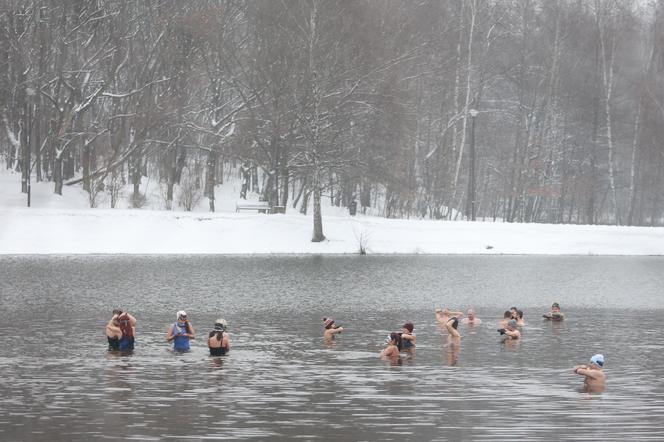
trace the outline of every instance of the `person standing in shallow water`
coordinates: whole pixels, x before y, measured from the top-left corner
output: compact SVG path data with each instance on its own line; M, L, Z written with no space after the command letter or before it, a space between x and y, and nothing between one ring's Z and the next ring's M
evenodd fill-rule
M330 318L323 318L324 330L324 337L327 341L333 339L335 335L340 333L344 331L343 327L336 325L334 319Z
M472 308L467 311L467 317L461 320L461 323L464 324L471 326L478 325L482 323L481 319L476 316L476 312Z
M414 323L408 322L403 325L402 330L401 337L402 341L403 349L406 350L414 349L416 345L416 337L414 333Z
M460 351L461 337L460 333L458 331L458 326L459 322L456 317L451 317L445 325L448 332L447 341L447 357L448 365L453 366L458 362L459 355Z
M588 365L579 365L573 368L574 373L579 375L584 376L584 389L588 392L601 392L605 390L606 376L603 371L604 357L602 354L597 354L592 356Z
M169 327L167 335L167 342L173 342L174 346L173 349L178 352L185 352L190 350L190 340L195 338L195 332L193 327L188 320L187 313L184 311L178 311L176 315L177 319L176 323Z
M217 319L214 325L214 329L209 333L208 346L210 352L210 356L221 356L227 354L230 350L230 339L227 333L227 322L223 319Z
M135 333L136 319L130 314L119 309L115 309L113 312L113 316L106 327L106 333L109 346L108 351L122 351L122 352L134 350L135 340Z
M506 336L506 338L512 340L516 340L520 338L521 334L517 328L517 320L512 319L507 322L507 324L505 328L498 329L498 332L502 335Z
M551 307L551 311L543 315L543 318L548 320L557 321L561 321L564 319L564 315L561 313L559 304L556 302L554 302Z
M524 327L525 325L524 314L522 310L517 310L517 319L516 317L517 325L520 327Z
M381 351L381 357L393 359L397 359L399 357L402 346L402 341L400 333L392 332L388 337L387 343L387 347Z

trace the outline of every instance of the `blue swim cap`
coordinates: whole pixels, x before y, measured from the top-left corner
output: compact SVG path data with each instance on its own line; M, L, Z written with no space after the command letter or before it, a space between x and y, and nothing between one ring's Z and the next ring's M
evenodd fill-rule
M603 367L604 361L604 356L601 354L596 354L591 357L590 362L599 366L599 367Z
M507 325L513 328L516 328L517 326L517 321L513 319L509 321Z

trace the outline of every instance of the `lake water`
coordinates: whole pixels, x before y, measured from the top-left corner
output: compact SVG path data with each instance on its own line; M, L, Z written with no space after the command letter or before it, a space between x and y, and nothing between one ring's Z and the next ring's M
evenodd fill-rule
M664 439L664 358L662 345L664 302L664 259L655 257L499 257L345 256L339 257L95 256L57 257L0 257L0 333L4 337L0 352L0 440L189 439L492 440ZM138 319L136 351L130 357L107 354L104 326L117 305L132 312ZM473 329L459 326L463 336L460 348L446 347L446 335L435 325L434 305L464 309L473 306L485 323ZM398 330L405 321L414 321L418 348L392 365L377 357L389 332ZM186 309L199 336L189 354L170 353L164 336L178 309ZM595 395L581 392L582 378L571 373L572 366L586 362L593 353L604 353L608 380L606 393ZM523 309L527 323L520 344L503 345L495 328L503 311L513 305ZM204 338L218 316L228 319L233 348L227 357L209 358ZM347 329L329 346L322 338L322 316L331 316ZM554 300L560 303L567 319L560 324L540 320Z

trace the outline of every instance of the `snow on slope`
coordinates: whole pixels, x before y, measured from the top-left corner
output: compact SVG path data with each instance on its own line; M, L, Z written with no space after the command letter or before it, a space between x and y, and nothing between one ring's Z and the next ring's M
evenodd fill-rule
M368 253L441 254L541 254L664 255L664 228L493 223L456 221L396 220L365 216L350 217L346 210L334 207L324 207L323 227L327 240L321 243L311 243L312 217L302 215L290 208L286 215L270 215L251 212L234 213L235 199L239 192L236 183L231 182L218 187L217 213L206 212L207 201L201 201L195 212L136 209L87 209L87 194L78 187L65 187L63 196L52 195L52 183L33 183L32 208L25 208L25 195L20 193L19 175L2 172L0 176L0 254L82 254L86 253L173 254L358 253L360 242L364 242ZM149 198L152 207L158 207L154 193Z

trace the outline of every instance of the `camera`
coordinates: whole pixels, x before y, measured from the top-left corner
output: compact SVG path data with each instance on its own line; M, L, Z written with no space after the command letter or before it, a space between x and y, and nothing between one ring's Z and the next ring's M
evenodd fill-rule
M499 335L504 335L506 331L506 329L502 328L501 329L497 329L497 331L501 334Z

